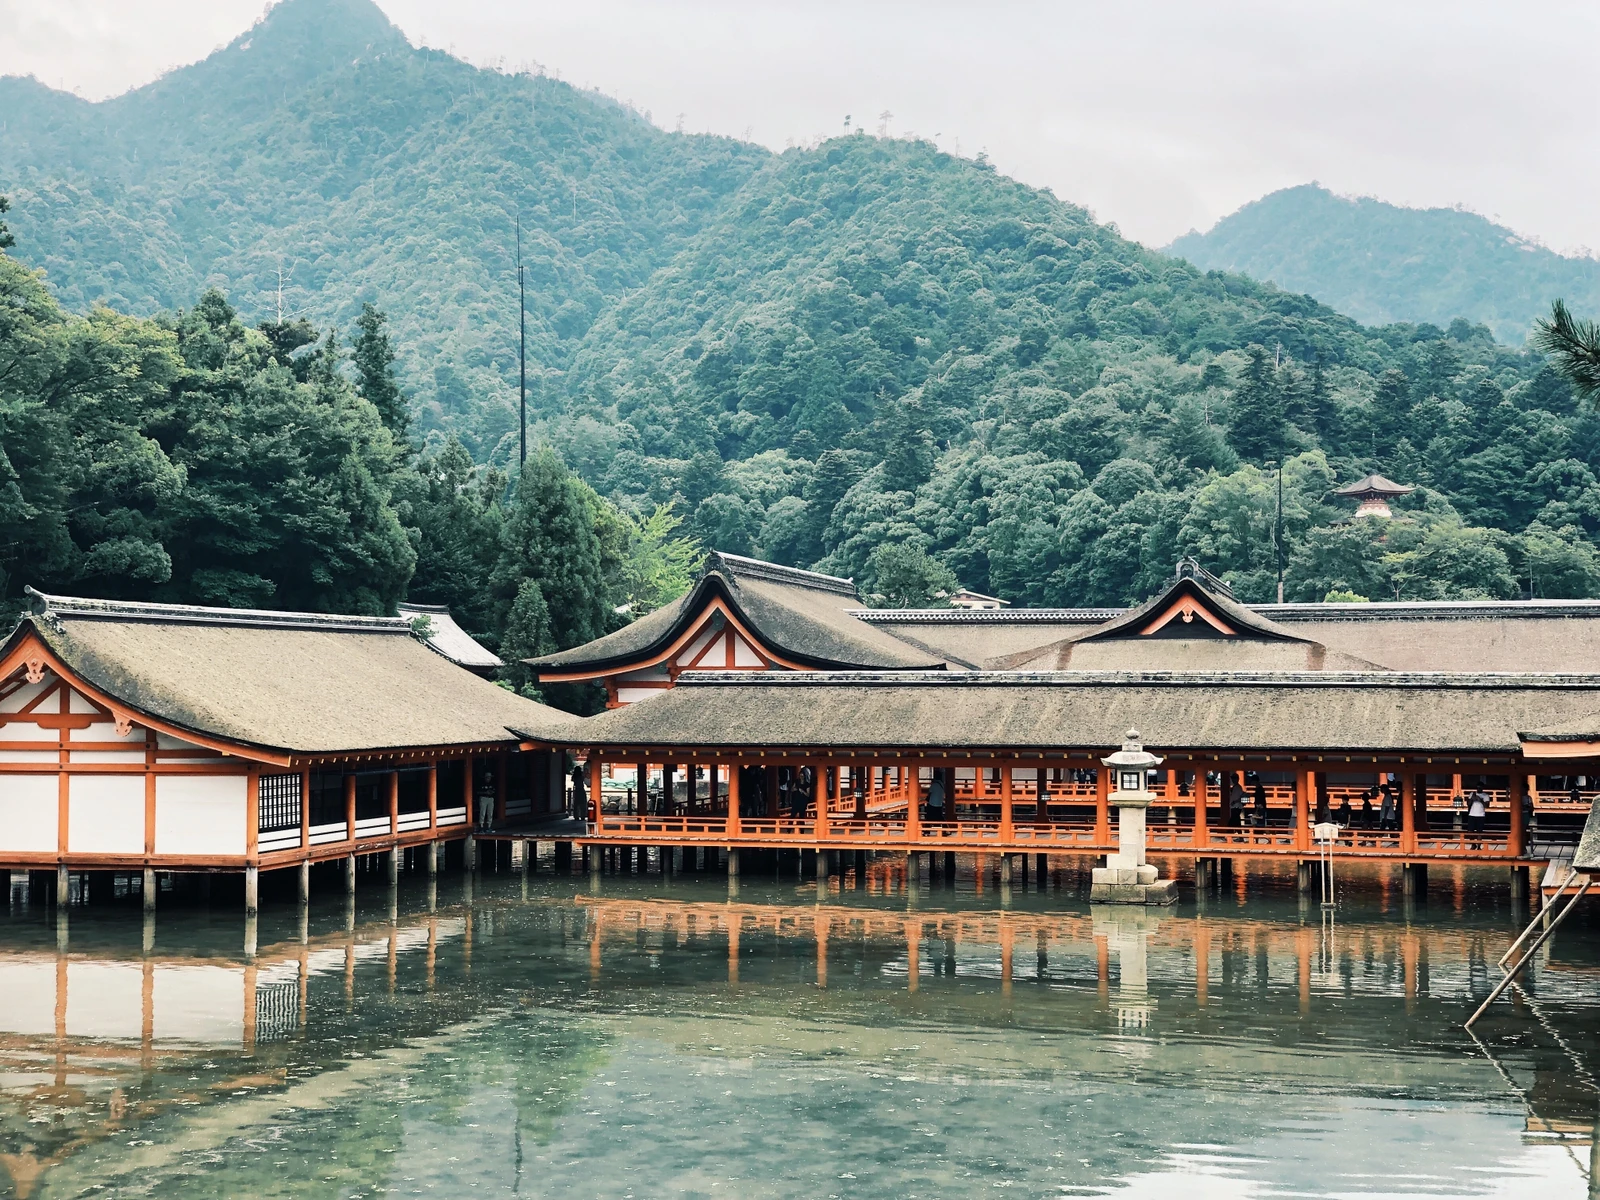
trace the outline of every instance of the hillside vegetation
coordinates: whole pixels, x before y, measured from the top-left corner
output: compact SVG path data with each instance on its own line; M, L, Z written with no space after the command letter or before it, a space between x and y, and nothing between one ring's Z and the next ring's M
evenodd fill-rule
M1241 272L1314 297L1365 323L1430 322L1443 326L1458 318L1487 325L1499 339L1520 345L1536 318L1547 315L1555 298L1590 312L1600 307L1600 259L1564 257L1478 215L1455 209L1410 209L1369 198L1340 197L1314 184L1283 189L1245 206L1204 233L1192 232L1166 248L1203 268Z
M339 551L338 571L381 573L381 587L295 587L261 556L221 578L157 502L143 533L173 564L125 578L96 567L96 496L59 498L62 526L79 547L33 577L127 594L382 607L401 591L464 608L471 627L503 645L569 644L605 626L616 603L644 606L682 584L694 543L847 574L888 597L924 601L952 579L1022 604L1108 605L1142 600L1190 553L1254 601L1272 598L1281 547L1289 599L1600 595L1600 428L1545 361L1467 320L1365 327L1307 296L1148 251L1070 205L924 143L852 135L778 155L722 139L664 133L622 107L546 78L502 76L408 47L366 0L285 0L251 33L206 62L94 107L15 79L0 86L0 188L14 193L18 259L42 265L68 307L185 308L149 321L52 311L44 323L68 340L98 321L164 342L172 378L139 401L159 416L166 392L211 364L184 330L202 317L256 387L320 389L351 415L348 501L383 547L399 527L414 558ZM385 312L410 419L364 359L264 308L286 244L346 331L369 301ZM529 248L535 431L584 482L545 454L511 494L515 311L507 241L520 208ZM1329 490L1374 469L1419 488L1396 523L1348 522ZM137 427L178 467L182 431L157 421ZM285 495L269 470L237 485L269 506ZM324 527L273 525L293 568L294 540ZM0 551L13 596L28 563ZM16 276L10 286L53 306L43 287ZM1277 526L1276 463L1284 464L1283 525ZM193 473L162 484L174 497L195 486ZM99 247L96 221L124 238Z

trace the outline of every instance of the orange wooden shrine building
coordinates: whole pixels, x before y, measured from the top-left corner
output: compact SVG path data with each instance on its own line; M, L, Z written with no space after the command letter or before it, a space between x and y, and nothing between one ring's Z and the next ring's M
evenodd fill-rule
M1207 859L1252 856L1310 860L1316 822L1342 825L1334 854L1422 866L1437 861L1502 863L1519 872L1565 854L1594 797L1593 774L1600 759L1600 603L1581 601L1246 606L1196 564L1186 561L1163 592L1133 610L870 610L848 581L716 554L689 595L610 637L533 662L543 680L601 680L613 711L571 726L569 747L588 763L581 841L632 845L1099 854L1115 848L1101 759L1135 726L1165 759L1149 824L1150 850ZM1471 809L1476 794L1487 808L1480 823Z
M246 909L255 908L258 872L298 867L304 895L312 863L342 858L352 888L357 855L387 854L393 870L402 854L416 852L434 867L445 844L470 839L482 807L504 821L559 803L563 767L554 753L519 749L530 731L549 739L572 718L515 695L475 675L415 632L411 618L351 617L84 600L35 594L42 611L24 618L0 649L0 871L54 873L58 899L67 898L74 872L125 872L140 878L147 907L155 901L157 871L220 871L244 874Z

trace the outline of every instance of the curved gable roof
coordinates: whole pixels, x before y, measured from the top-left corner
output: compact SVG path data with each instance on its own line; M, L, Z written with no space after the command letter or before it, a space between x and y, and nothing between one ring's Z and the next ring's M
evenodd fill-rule
M577 719L511 692L459 667L412 635L409 619L224 609L74 599L33 593L45 604L44 614L25 616L0 650L8 655L31 631L75 677L138 715L220 741L271 750L310 754L516 742L513 727L543 739L557 737Z
M712 554L697 585L682 598L647 615L620 630L579 647L529 660L529 665L551 675L581 672L598 676L620 672L663 653L695 626L712 602L719 597L766 650L786 660L814 669L862 669L877 670L944 669L945 662L852 615L861 603L852 581L725 554Z

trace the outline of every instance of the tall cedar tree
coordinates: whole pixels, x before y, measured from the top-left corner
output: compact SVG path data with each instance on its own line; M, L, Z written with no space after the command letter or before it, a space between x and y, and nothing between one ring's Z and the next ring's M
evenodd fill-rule
M1269 351L1258 344L1247 347L1249 359L1232 396L1228 441L1245 462L1260 464L1279 455L1286 443L1282 401Z
M592 510L581 484L572 476L552 449L545 447L530 457L522 472L507 519L494 581L504 627L525 581L532 581L541 593L549 614L549 638L555 649L565 649L595 639L611 629L611 611L607 603L602 550Z
M352 360L358 375L357 392L375 407L396 441L403 444L409 430L410 416L408 404L400 389L394 368L396 358L387 329L387 315L370 303L364 303L356 324L358 333L352 344Z

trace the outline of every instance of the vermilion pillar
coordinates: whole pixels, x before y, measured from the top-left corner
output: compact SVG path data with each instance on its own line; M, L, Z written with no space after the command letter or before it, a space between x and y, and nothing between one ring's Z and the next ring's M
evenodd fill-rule
M1507 850L1510 855L1520 857L1524 852L1525 835L1523 814L1524 810L1523 798L1524 778L1521 774L1511 773L1508 778L1508 800L1510 807L1510 831Z
M1109 817L1109 798L1110 770L1101 765L1096 767L1096 809L1095 840L1097 844L1107 844L1110 840Z

